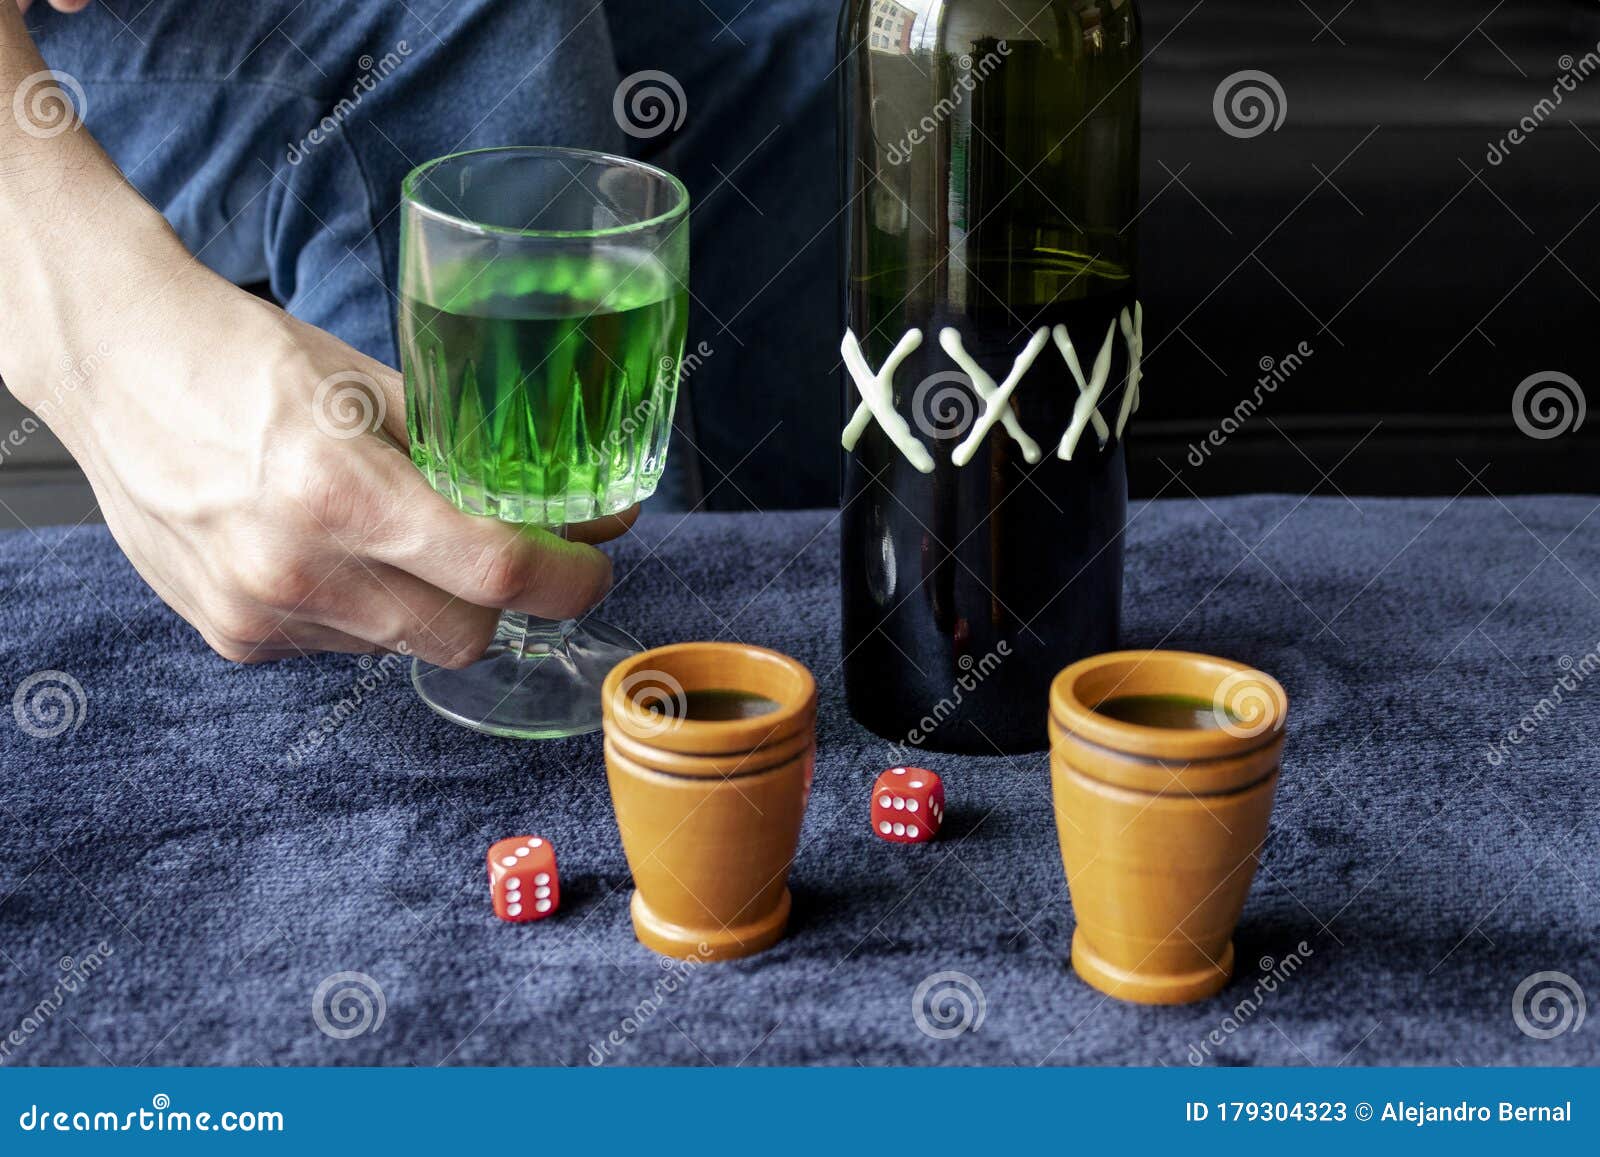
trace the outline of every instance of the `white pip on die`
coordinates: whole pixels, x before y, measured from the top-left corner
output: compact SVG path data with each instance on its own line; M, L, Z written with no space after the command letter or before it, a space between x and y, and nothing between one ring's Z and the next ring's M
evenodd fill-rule
M910 767L895 767L882 772L874 784L871 808L872 831L881 838L894 843L922 843L933 839L942 825L945 813L945 792L939 776L925 769Z

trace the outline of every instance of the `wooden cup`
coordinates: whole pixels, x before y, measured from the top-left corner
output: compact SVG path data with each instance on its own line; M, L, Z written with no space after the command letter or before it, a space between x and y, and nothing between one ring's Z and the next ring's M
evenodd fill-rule
M620 662L607 676L602 695L607 775L624 849L636 886L630 907L637 939L657 952L676 958L729 959L763 951L783 937L791 905L786 880L796 849L814 767L816 694L813 677L803 665L775 651L737 643L687 643L654 649ZM690 691L744 691L774 701L776 709L754 717L712 721L682 718Z
M1288 703L1284 690L1272 677L1227 659L1175 651L1124 651L1089 657L1062 670L1052 683L1050 697L1051 772L1058 833L1077 925L1070 950L1074 970L1090 985L1119 999L1148 1004L1176 1004L1205 999L1225 987L1235 963L1232 937L1266 836L1279 768ZM1120 721L1094 710L1104 699L1132 695L1181 695L1214 704L1219 726L1190 728L1157 727Z

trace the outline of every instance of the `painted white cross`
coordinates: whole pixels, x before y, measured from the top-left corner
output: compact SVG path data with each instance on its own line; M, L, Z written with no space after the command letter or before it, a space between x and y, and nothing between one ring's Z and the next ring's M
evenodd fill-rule
M1049 340L1049 328L1041 327L1014 361L1011 371L999 386L983 397L986 406L965 439L958 445L952 455L952 461L957 467L966 465L972 458L996 422L1004 416L1011 417L1010 396ZM983 389L978 386L981 370L974 364L969 368L964 366L981 394ZM945 343L945 335L955 333L950 328L941 332L941 344ZM1037 461L1038 449L1034 444L1035 457L1029 461ZM950 353L950 346L945 344L944 348ZM992 385L992 379L983 378ZM1019 427L1014 433L1022 433Z
M1142 303L1135 302L1131 319L1127 307L1122 310L1119 318L1121 330L1129 350L1129 365L1124 396L1116 427L1116 434L1120 439L1130 413L1137 410L1139 403L1139 387L1142 375L1141 365L1143 348L1142 329Z
M1116 325L1114 320L1110 325L1090 376L1086 379L1066 327L1058 323L1053 330L1053 338L1066 363L1079 391L1072 418L1058 446L1057 458L1069 461L1085 426L1092 422L1102 448L1109 438L1109 429L1096 408L1109 376Z
M998 388L1004 388L1008 391L1016 386L1013 378L1019 378L1028 368L1037 352L1027 358L1026 366L1019 357L1017 364L1022 366L1020 373L1015 365L1005 387L997 387L994 381L965 350L960 334L954 327L946 327L940 331L939 339L941 347L964 371L978 396L987 406ZM1027 464L1035 464L1041 459L1042 453L1037 443L1022 430L1012 409L1007 403L1001 412L1001 420L1006 430L1017 443ZM965 463L959 447L953 459L960 465ZM992 419L984 429L985 434L992 423Z
M933 458L911 432L907 422L895 411L892 393L893 376L903 362L922 343L922 330L912 327L902 338L874 375L852 330L847 328L841 347L842 358L862 398L840 441L845 451L853 451L861 435L873 419L918 472L931 473L934 468Z

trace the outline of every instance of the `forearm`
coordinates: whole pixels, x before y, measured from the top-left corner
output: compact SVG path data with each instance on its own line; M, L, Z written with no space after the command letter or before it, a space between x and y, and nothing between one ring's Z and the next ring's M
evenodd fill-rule
M158 213L133 188L83 127L64 128L57 120L35 121L31 116L73 116L62 103L66 95L38 79L47 68L27 34L20 15L8 0L0 3L0 97L22 95L18 116L0 116L0 249L7 257L6 277L0 278L0 375L20 400L30 404L66 357L79 357L103 340L106 330L152 288L153 279L169 280L188 256Z

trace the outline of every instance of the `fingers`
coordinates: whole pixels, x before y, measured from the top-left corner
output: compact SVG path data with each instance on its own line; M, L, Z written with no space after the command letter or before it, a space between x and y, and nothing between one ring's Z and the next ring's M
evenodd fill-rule
M500 614L495 609L465 602L407 573L381 564L355 562L345 569L338 584L338 597L322 603L311 614L321 628L373 644L385 650L402 652L443 667L460 668L478 659L492 640Z
M384 649L379 644L319 625L295 622L287 624L267 639L257 643L239 656L237 661L251 664L277 660L307 657L318 652L332 652L352 654L370 654Z
M280 659L306 657L321 651L362 654L386 649L377 642L299 618L266 610L253 614L234 606L220 606L209 613L190 617L206 642L222 659L241 664L252 664Z
M429 487L404 455L377 447L368 455L374 483L392 505L387 516L364 546L367 555L476 606L511 609L550 619L572 618L589 609L604 596L611 584L611 560L590 545L564 540L548 532L461 513Z
M627 532L637 520L641 508L637 503L627 509L614 515L586 522L568 525L563 535L570 541L591 544L609 541Z
M252 583L235 584L246 593L218 599L195 620L210 647L224 658L240 664L306 655L318 651L364 653L381 650L416 656L445 667L463 667L479 658L493 637L499 616L495 609L468 604L404 572L348 554L325 572L311 567L297 576L261 576Z

